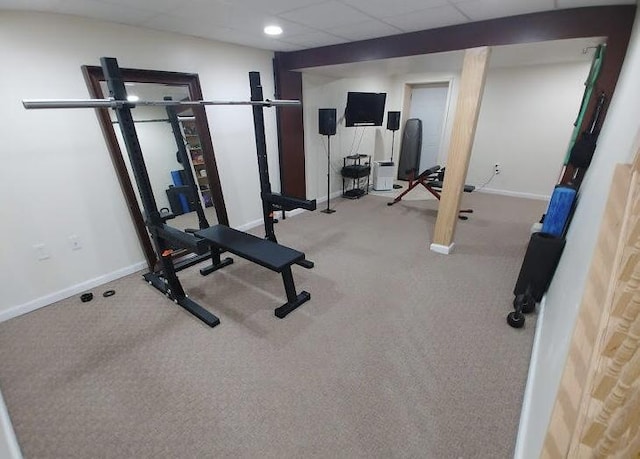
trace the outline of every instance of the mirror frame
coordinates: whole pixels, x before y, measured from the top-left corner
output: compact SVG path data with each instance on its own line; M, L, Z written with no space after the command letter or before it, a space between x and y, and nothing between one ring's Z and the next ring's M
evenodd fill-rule
M128 172L122 150L118 142L112 122L107 108L99 108L95 110L104 137L122 190L149 268L154 272L158 267L158 260L145 224L143 215L137 200L132 182ZM218 222L228 226L229 222L223 195L206 113L204 106L195 106L193 112L197 128L201 138L201 143L206 170ZM138 69L121 68L122 76L125 81L187 86L192 100L203 100L202 91L198 74ZM109 96L102 93L100 82L105 81L101 67L84 65L81 69L91 97L96 98L106 98Z

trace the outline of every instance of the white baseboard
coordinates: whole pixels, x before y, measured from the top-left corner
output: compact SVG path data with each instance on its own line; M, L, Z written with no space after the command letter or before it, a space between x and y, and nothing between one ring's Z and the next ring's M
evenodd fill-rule
M513 197L517 197L538 200L549 201L551 197L550 195L544 195L531 193L510 191L506 190L493 189L489 188L483 188L476 191L480 193L494 194Z
M342 190L338 190L331 193L330 197L332 198L330 199L334 199L342 196ZM327 201L327 197L325 194L325 196L317 198L316 197L316 202L319 203L325 202Z
M537 376L537 372L541 343L541 325L544 320L546 298L546 294L540 302L531 356L522 407L514 455L514 459L528 459L532 457L532 453L527 437L531 416L531 412L534 382Z
M239 226L234 229L236 229L240 231L247 231L257 227L263 225L263 219L256 219L258 220L251 221L245 224Z
M2 394L0 392L0 458L15 459L22 459L22 455L17 440Z
M448 246L443 245L439 244L433 243L430 246L430 250L441 254L449 254L453 251L455 244L456 243L452 243Z
M28 302L21 305L15 306L0 312L0 322L2 322L33 311L61 300L68 298L77 294L139 271L147 267L147 263L143 261L135 264L97 277L46 295Z
M240 231L248 231L255 228L262 226L264 224L263 219L257 219L244 224L234 228ZM285 211L285 218L293 217L307 211L304 209L296 209L291 211ZM280 211L278 211L275 216L277 219L280 214Z

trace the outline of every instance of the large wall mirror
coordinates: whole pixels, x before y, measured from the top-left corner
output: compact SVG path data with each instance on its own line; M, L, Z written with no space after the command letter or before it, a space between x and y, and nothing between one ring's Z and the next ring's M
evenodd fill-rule
M209 224L221 223L228 226L228 220L207 119L204 107L191 107L178 113L182 135L190 160L189 164L181 164L177 154L178 149L165 108L156 106L133 108L132 113L157 207L163 212L170 212L177 217L167 221L168 225L183 230L187 228L198 228L198 216L181 186L186 183L184 174L192 174L199 189L196 198L202 205ZM158 262L144 220L141 201L115 114L111 109L96 109L101 127L150 270L155 270ZM141 100L161 100L167 96L175 100L203 100L198 74L132 69L121 69L129 98ZM83 66L82 70L92 98L109 98L109 92L100 66Z

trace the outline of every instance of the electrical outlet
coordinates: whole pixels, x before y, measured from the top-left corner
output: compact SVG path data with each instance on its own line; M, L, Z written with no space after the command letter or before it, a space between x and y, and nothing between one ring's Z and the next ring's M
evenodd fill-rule
M68 237L69 245L72 250L78 250L82 248L79 238L77 235L72 235Z
M50 258L52 256L51 255L47 247L42 243L38 244L35 244L32 246L36 254L36 256L37 260L42 261Z
M500 174L501 172L501 164L499 163L495 163L494 167L494 171L496 175Z

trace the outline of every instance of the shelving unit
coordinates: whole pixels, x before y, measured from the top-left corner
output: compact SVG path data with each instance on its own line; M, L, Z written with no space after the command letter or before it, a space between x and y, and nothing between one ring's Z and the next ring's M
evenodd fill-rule
M359 154L347 156L343 159L343 167L341 172L343 184L343 191L342 196L349 199L357 199L368 193L369 185L369 179L371 170L370 161L370 155Z
M194 117L183 116L179 118L182 130L182 132L191 162L191 169L196 182L199 186L199 190L201 202L204 207L213 207L213 202L210 185L205 165L203 153L201 146L200 138L198 134L196 123Z

